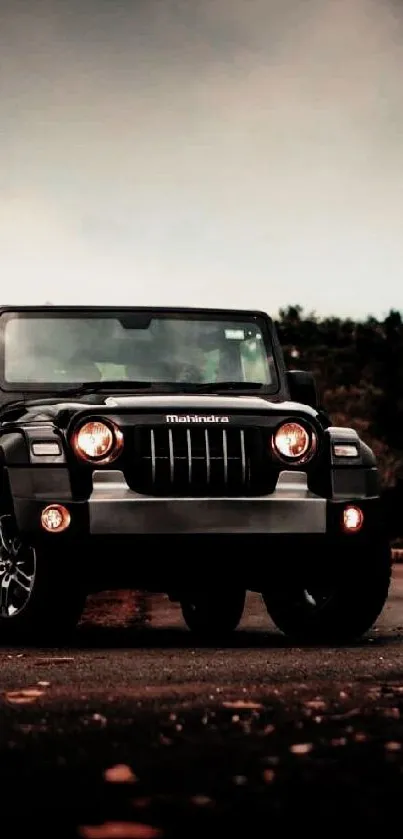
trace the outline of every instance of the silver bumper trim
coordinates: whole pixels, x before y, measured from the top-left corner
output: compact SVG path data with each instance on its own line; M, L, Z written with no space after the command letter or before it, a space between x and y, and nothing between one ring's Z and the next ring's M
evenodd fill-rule
M122 472L113 470L96 470L93 476L93 490L89 500L90 532L94 534L119 534L123 535L150 534L212 533L301 534L320 534L326 532L326 500L315 495L309 491L305 473L284 471L280 475L275 491L268 496L230 498L226 497L213 498L209 497L164 498L141 495L128 487Z

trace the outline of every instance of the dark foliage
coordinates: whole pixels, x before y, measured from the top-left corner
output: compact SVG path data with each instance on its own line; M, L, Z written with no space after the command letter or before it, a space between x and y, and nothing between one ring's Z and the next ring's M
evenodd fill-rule
M311 370L316 377L324 407L330 414L333 424L353 426L374 450L379 460L384 486L391 486L403 471L403 322L400 312L391 310L384 320L378 320L372 317L360 322L335 317L319 318L313 313L306 313L297 305L280 311L277 327L285 355L288 368Z

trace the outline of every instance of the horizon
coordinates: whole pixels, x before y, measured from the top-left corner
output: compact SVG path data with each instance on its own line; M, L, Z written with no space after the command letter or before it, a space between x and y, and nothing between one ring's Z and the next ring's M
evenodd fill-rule
M226 306L221 307L196 305L190 306L173 305L161 306L157 303L151 304L119 304L113 303L91 304L83 302L71 303L54 303L50 301L39 302L33 303L0 303L0 312L8 309L17 311L25 309L43 309L50 308L62 309L97 308L126 309L182 309L209 310L214 311L218 309L230 312L254 312L268 315L274 321L281 320L282 312L287 312L288 309L299 309L301 321L310 319L320 321L336 319L343 321L350 321L357 324L366 322L372 319L380 323L392 314L399 314L403 323L403 309L392 307L377 316L370 312L360 316L341 315L336 312L331 312L323 314L296 303L287 304L276 311L266 311L258 307Z

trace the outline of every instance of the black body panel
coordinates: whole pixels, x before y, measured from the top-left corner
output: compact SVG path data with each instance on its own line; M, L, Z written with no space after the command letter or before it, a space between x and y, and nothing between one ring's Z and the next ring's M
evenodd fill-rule
M332 427L318 408L291 401L283 358L272 320L263 313L211 309L215 315L252 316L263 318L275 352L279 387L275 393L221 392L217 383L217 392L136 392L130 389L99 388L96 393L66 395L38 386L21 393L0 387L0 455L3 479L0 500L3 511L12 509L20 533L32 541L49 540L56 546L71 545L84 556L89 568L97 556L115 557L109 565L111 579L118 554L130 577L137 580L144 573L152 586L153 568L161 569L162 563L149 561L151 545L164 543L164 575L172 573L176 563L166 558L172 545L183 558L193 537L209 544L232 542L231 553L219 561L224 564L240 552L247 565L266 571L279 564L278 545L283 541L285 552L290 544L311 540L321 554L320 545L350 545L383 537L378 470L374 455L353 429ZM72 435L85 421L103 419L117 426L123 436L123 447L113 463L95 464L81 460L73 450ZM311 458L293 461L279 457L273 443L276 430L285 422L300 423L316 441ZM66 532L46 534L41 526L41 512L49 504L63 504L70 513L71 522ZM348 504L358 505L364 512L364 525L360 533L344 535L341 528L343 509ZM59 312L88 312L88 307L54 307ZM195 313L209 310L153 309L152 312ZM39 307L19 307L21 312L44 311ZM49 446L51 453L38 453L38 444ZM113 311L102 307L91 307L91 312ZM254 555L262 544L266 548L258 559ZM150 309L136 309L146 316Z

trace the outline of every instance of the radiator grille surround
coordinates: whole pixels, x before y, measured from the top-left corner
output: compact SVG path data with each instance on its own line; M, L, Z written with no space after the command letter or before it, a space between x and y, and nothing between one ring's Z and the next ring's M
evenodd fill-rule
M135 433L132 467L128 469L127 479L132 488L147 494L186 497L209 496L214 497L265 494L274 490L279 471L270 458L268 441L270 436L266 429L255 427L185 425L178 426L160 425L137 427Z

